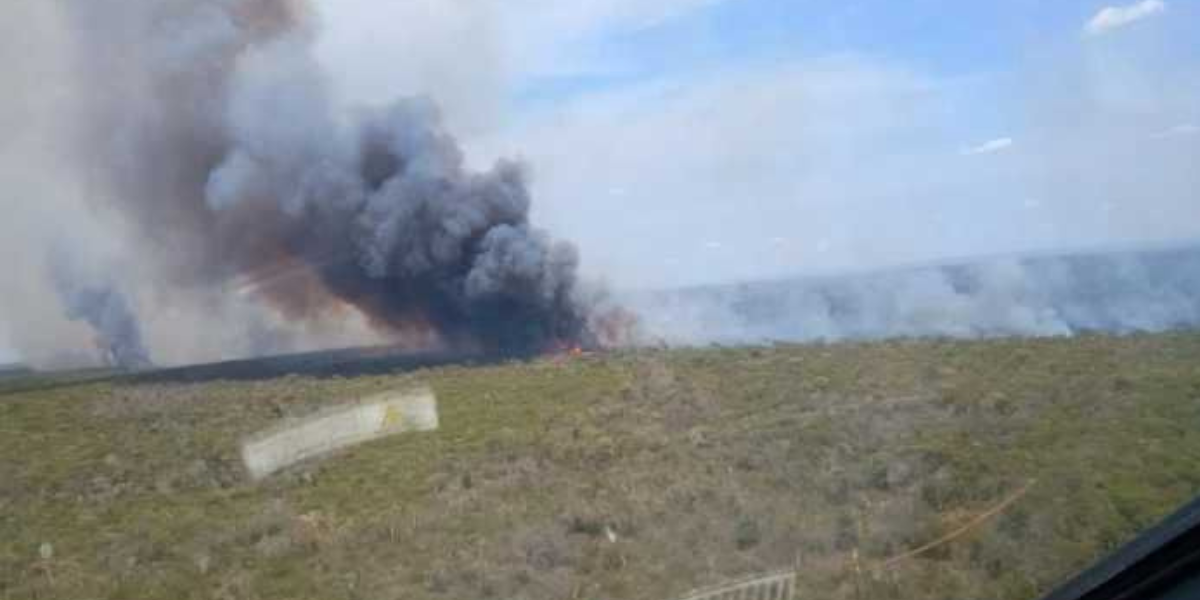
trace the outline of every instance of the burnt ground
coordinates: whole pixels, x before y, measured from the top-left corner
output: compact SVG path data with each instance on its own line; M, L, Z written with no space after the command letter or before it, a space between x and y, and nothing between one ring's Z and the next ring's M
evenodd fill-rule
M447 365L476 365L493 364L518 358L474 352L450 351L415 351L401 347L379 346L292 354L269 357L237 360L208 364L167 368L131 375L127 379L133 383L193 383L219 380L246 381L262 380L294 375L319 378L379 375Z
M258 381L290 376L300 376L316 378L353 377L400 373L417 369L451 365L486 365L531 358L461 351L415 351L402 347L378 346L331 350L232 360L205 364L158 368L135 372L101 368L42 372L27 369L0 371L0 396L40 390L44 391L87 383L111 382L129 385L155 383L201 383L215 381Z

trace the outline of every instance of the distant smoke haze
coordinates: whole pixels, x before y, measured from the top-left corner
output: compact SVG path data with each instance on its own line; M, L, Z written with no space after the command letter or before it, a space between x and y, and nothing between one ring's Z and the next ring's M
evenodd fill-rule
M1169 249L1014 258L981 259L966 263L928 266L828 277L704 287L630 295L627 302L644 316L648 336L672 344L798 342L881 339L903 337L934 337L1059 336L1090 332L1128 333L1200 328L1200 245Z

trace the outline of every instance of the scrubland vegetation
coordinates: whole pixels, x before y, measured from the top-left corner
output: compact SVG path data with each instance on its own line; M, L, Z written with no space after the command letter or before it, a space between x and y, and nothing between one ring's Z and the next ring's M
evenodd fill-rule
M393 598L398 599L551 598L668 600L695 588L764 571L798 568L798 598L1033 599L1200 493L1200 334L1130 336L976 341L901 341L855 344L631 351L485 366L451 366L352 378L287 377L245 382L137 383L123 378L6 380L0 391L0 598ZM439 397L441 430L382 439L251 484L239 463L239 440L280 420L411 382L429 383ZM911 552L950 534L954 538L921 552Z

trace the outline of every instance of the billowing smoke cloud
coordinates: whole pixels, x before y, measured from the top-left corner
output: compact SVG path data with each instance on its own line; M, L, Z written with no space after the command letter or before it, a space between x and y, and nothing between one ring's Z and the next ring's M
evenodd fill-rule
M90 276L75 265L63 251L51 255L51 273L68 319L85 321L96 333L96 344L105 363L110 366L126 369L140 369L152 366L147 350L143 342L140 327L128 300L112 282Z
M324 75L311 54L316 29L306 3L298 0L98 0L63 3L75 49L74 69L89 94L81 110L76 159L100 191L93 201L118 213L139 236L140 252L153 262L154 285L200 290L237 281L241 292L258 296L292 320L305 321L352 305L388 335L503 352L536 351L556 342L591 343L586 304L577 289L578 255L573 247L532 226L526 170L518 163L502 160L486 171L469 171L457 142L443 126L437 107L428 98L408 98L348 115L335 110ZM106 292L86 296L119 314L120 296Z
M1167 250L999 259L960 265L942 265L818 279L767 282L732 286L713 286L631 297L628 302L643 313L648 334L670 343L761 343L767 341L825 341L913 337L1059 336L1086 332L1129 333L1200 327L1200 246Z

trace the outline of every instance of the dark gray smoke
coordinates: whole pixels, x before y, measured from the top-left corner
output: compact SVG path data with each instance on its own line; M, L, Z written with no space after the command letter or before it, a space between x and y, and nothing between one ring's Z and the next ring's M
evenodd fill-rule
M78 158L103 192L96 200L119 211L141 235L146 255L154 259L161 282L178 289L205 288L237 278L289 317L303 321L349 303L364 313L376 327L398 335L432 333L444 343L505 352L534 352L556 343L592 343L588 311L577 290L575 249L537 229L529 221L530 199L525 168L505 160L484 171L469 170L457 142L443 126L437 107L427 98L409 98L346 116L333 108L326 81L311 52L315 28L306 3L296 0L63 0L77 46L76 70L91 92L83 112Z
M89 276L76 267L61 252L52 256L52 273L56 289L69 319L86 322L96 333L96 342L105 365L131 370L141 369L153 366L143 342L140 327L127 299L111 282Z

